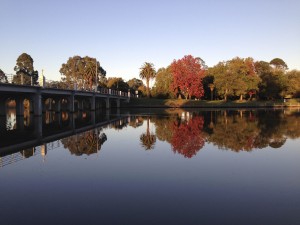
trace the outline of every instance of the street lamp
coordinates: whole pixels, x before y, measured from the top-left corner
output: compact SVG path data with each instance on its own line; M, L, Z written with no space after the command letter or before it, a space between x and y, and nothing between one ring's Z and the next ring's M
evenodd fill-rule
M95 89L94 89L96 93L97 89L97 71L98 73L97 68L97 59L95 58L96 65L96 69L95 80Z

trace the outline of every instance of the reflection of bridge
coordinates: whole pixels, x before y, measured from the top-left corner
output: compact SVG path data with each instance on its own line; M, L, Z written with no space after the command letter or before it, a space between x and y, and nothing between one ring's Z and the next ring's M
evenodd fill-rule
M120 101L129 101L130 97L130 94L124 92L101 88L97 91L88 91L70 90L50 88L45 88L38 86L31 86L8 84L0 83L0 115L6 115L6 105L8 100L14 100L15 102L17 116L24 116L24 100L27 99L30 103L30 111L33 112L35 116L41 116L46 110L47 105L57 112L61 112L63 110L71 112L75 112L76 110L84 108L93 111L97 109L104 108L108 109L112 107L120 107Z
M2 167L21 160L26 158L25 154L27 151L27 155L33 156L39 154L43 156L49 151L60 147L60 139L68 137L76 134L95 129L110 126L118 126L121 124L128 124L128 115L111 115L107 112L103 114L105 114L105 118L95 120L96 114L95 112L90 112L89 120L82 124L76 122L76 120L84 120L81 118L75 118L75 114L70 113L67 126L66 124L63 128L59 128L53 129L52 127L48 128L42 127L47 125L43 124L42 117L34 117L34 121L32 125L32 129L29 129L24 135L24 131L21 130L7 131L6 135L0 134L2 136L13 136L8 140L3 140L0 147L0 167ZM62 121L55 121L57 126ZM51 132L44 130L46 129L51 130ZM32 153L28 153L28 149L30 152Z

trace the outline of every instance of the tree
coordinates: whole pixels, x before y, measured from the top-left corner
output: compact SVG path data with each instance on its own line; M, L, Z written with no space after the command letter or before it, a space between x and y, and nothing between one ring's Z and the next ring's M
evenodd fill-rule
M0 83L8 83L7 77L4 72L0 69Z
M37 84L38 78L38 71L34 71L33 62L34 62L31 56L26 53L22 53L17 59L15 68L13 69L16 71L16 75L13 78L13 83L20 84L30 85Z
M210 70L209 68L206 72L205 70L204 79L203 77L202 82L204 90L204 99L211 99L212 95L213 94L211 90L210 85L214 85L214 89L213 91L215 90L214 79L214 78L210 73L209 75L209 70Z
M139 79L135 78L133 78L129 80L128 79L127 83L130 89L134 91L137 90L138 90L139 87L143 86L143 81Z
M287 90L287 80L283 70L282 69L278 69L274 70L268 62L262 61L257 61L259 62L255 62L255 69L257 73L261 80L260 84L259 85L259 94L260 98L265 99L275 99L286 94Z
M121 77L111 77L113 78L108 78L107 81L107 87L113 89L119 90L125 92L127 92L129 88L128 84L125 82L124 81Z
M293 97L299 98L300 96L300 71L298 70L291 70L293 71L289 71L286 75L287 75L287 94Z
M188 55L183 57L183 58L178 60L174 60L172 64L171 65L171 72L173 76L173 81L171 85L171 91L175 94L182 94L184 95L186 99L191 99L192 97L193 96L197 98L201 98L203 96L204 92L202 82L202 80L204 76L204 71L201 67L201 65L198 59L190 55Z
M228 96L233 95L234 91L235 82L237 79L237 77L232 76L229 71L228 66L225 62L220 62L216 65L208 69L208 76L212 76L214 81L215 87L217 91L217 93L223 97L226 102L228 97Z
M287 70L288 68L287 64L281 59L279 58L275 58L270 61L270 65L272 65L277 69Z
M243 96L247 94L251 96L258 90L258 85L261 80L255 71L254 62L252 58L247 58L245 59L237 57L233 59L226 62L222 62L214 67L209 69L208 72L209 75L214 77L214 81L216 89L217 89L219 94L223 95L226 101L229 95L235 96L239 96L241 101L243 100Z
M147 94L148 99L150 96L149 81L154 78L155 78L156 72L153 64L148 62L145 62L143 66L140 69L140 77L141 79L145 79L146 80Z
M98 86L103 77L105 77L106 73L106 71L101 67L99 62L94 58L92 58L88 56L83 57L83 58L79 56L73 56L68 59L67 63L62 64L62 66L60 70L60 72L64 77L61 79L68 83L76 83L78 88L87 89L92 89L92 86L96 84Z
M211 84L208 84L209 89L210 87L211 97L211 102L213 99L213 93L215 86L213 83L209 83Z
M172 93L170 87L173 81L173 75L172 75L170 67L166 67L168 68L161 68L158 70L156 75L154 87L153 86L152 92L155 97L162 98L174 98L175 96L173 92Z
M146 150L150 150L154 148L154 145L156 141L156 137L155 134L151 133L150 132L149 125L150 119L148 116L147 121L147 128L146 133L144 133L140 136L140 140L142 145L145 149Z

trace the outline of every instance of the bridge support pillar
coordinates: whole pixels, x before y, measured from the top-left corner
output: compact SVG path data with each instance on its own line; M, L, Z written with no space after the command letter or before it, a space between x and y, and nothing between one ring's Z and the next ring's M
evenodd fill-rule
M6 116L6 99L4 98L0 98L0 116Z
M91 103L90 101L91 107L90 111L91 109L91 111L95 111L96 107L96 101L95 96L94 94L91 98Z
M16 105L16 116L24 116L24 101L23 97L19 97L15 99Z
M110 109L110 99L108 98L105 99L106 105L106 109Z
M43 135L42 130L42 118L40 115L39 117L35 117L34 120L34 135L37 140L41 139Z
M92 125L95 125L96 123L96 111L89 112L91 113L91 121Z
M42 97L40 92L37 92L34 96L34 115L37 116L42 116Z
M61 113L61 99L57 98L55 98L55 110L54 108L55 112L59 113L60 111Z
M120 99L118 99L116 100L117 106L118 110L120 107Z
M74 93L72 93L70 97L68 99L68 106L69 112L73 112L72 113L76 110L74 110Z

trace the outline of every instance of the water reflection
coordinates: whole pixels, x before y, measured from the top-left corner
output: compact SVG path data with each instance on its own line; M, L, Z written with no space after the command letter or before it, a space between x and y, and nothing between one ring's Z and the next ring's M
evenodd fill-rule
M156 141L156 137L154 133L152 132L150 132L149 124L150 122L150 118L148 115L146 119L147 121L147 126L146 133L141 134L140 137L141 144L144 149L145 147L145 150L148 150L153 149Z
M107 139L107 137L105 133L101 132L103 130L100 128L96 128L98 129L88 131L86 132L62 139L61 141L64 147L64 148L69 150L71 154L73 154L77 156L80 156L84 154L86 155L90 155L96 153L101 150L101 147L103 144Z
M104 144L109 138L103 129L108 127L115 130L121 130L128 126L134 129L139 129L139 144L145 150L155 149L157 142L168 142L173 152L187 158L192 158L207 144L212 144L223 150L230 150L236 152L245 151L249 152L256 149L273 148L282 148L288 139L296 139L300 137L300 114L298 110L226 110L204 111L186 111L178 109L163 111L162 113L140 114L111 114L105 111L97 112L81 111L73 114L67 112L57 113L48 111L41 117L33 117L29 112L23 117L16 116L14 110L9 110L6 117L1 119L0 148L0 158L15 153L16 157L27 158L39 154L45 156L53 143L59 142L58 146L62 146L75 156L90 155L99 152ZM143 124L147 125L145 129L141 129Z
M205 142L210 143L216 146L220 149L227 150L231 150L236 152L243 151L251 151L255 149L262 149L268 147L275 148L279 148L285 144L287 138L295 139L300 137L300 130L299 126L300 120L300 113L296 110L243 110L231 111L227 110L194 112L185 112L181 110L169 112L170 117L157 117L152 119L156 129L156 135L159 140L168 142L172 146L172 150L176 153L182 154L185 157L190 158L194 156L197 152L203 148Z

